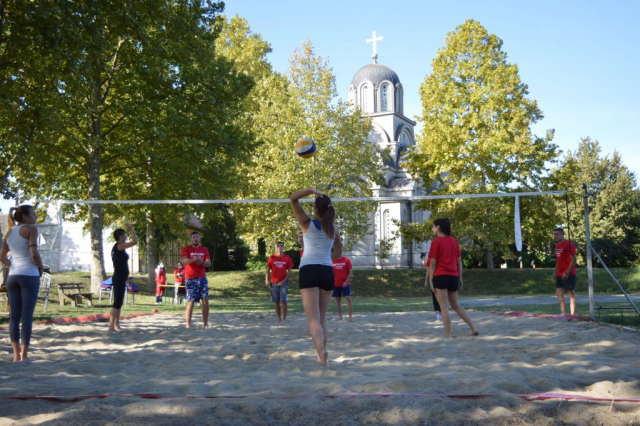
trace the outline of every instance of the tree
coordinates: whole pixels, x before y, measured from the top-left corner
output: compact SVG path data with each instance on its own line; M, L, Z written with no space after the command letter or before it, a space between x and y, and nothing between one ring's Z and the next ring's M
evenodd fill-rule
M308 40L291 57L291 66L287 76L271 72L256 84L252 95L254 100L248 111L252 133L256 139L252 158L242 170L243 181L239 183L242 198L286 198L297 189L314 186L334 197L367 196L371 194L370 183L379 180L378 171L381 163L377 149L366 141L371 125L369 119L358 112L351 114L347 104L336 100L335 79L327 62L315 54ZM268 247L277 240L295 242L298 228L288 203L280 204L236 204L232 206L243 235L251 241L266 240ZM337 207L339 225L342 233L348 237L347 242L359 240L367 230L367 215L376 207L371 203L342 203ZM312 137L318 145L318 151L313 159L300 159L292 147L300 137Z
M553 131L548 131L544 137L532 135L531 126L544 117L535 100L527 99L528 87L520 81L517 65L507 63L507 55L502 50L502 41L474 20L469 20L447 35L446 43L432 63L433 73L427 76L420 89L423 111L420 120L423 125L422 133L417 140L417 148L410 152L407 167L410 172L422 180L427 188L433 188L433 195L442 194L489 193L540 190L549 189L548 166L557 158L557 147L552 143ZM513 222L504 218L513 216L513 200L492 199L442 200L420 203L417 207L431 211L436 216L446 216L451 218L456 235L464 241L474 242L485 251L488 268L494 267L493 252L507 251L509 242L513 241ZM523 238L532 239L535 235L523 229ZM538 222L533 228L539 229L542 224Z
M35 34L14 55L29 56L29 49L39 50L48 61L42 65L55 84L41 88L56 103L48 127L43 129L37 147L26 151L25 160L31 168L12 172L27 195L39 198L108 199L214 198L228 193L226 183L232 180L249 140L241 129L229 124L252 85L251 79L237 73L227 59L215 54L214 46L220 27L220 14L224 4L199 0L187 2L96 2L88 1L60 3L56 8L44 7L44 2L32 2L28 15L34 17L26 34ZM183 207L148 207L143 210L133 207L92 205L87 208L74 206L64 212L72 218L80 219L88 213L93 255L92 286L96 287L103 277L102 232L103 225L145 215L148 250L156 249L152 238L170 222L176 227L191 209ZM39 37L51 41L52 48L48 50L38 46ZM17 75L25 81L33 77Z
M591 238L593 247L601 256L608 266L628 266L637 262L640 258L640 195L635 176L623 163L617 150L610 156L602 157L599 141L594 141L587 137L582 139L576 151L567 153L562 165L555 172L554 176L559 186L568 189L569 209L569 223L571 231L571 237L577 241L579 250L585 257L585 230L583 200L583 183L587 186L589 197Z

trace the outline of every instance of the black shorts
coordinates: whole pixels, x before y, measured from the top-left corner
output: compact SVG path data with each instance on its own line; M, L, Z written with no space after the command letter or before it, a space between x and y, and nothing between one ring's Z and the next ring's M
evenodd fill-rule
M557 276L556 279L556 288L563 288L564 290L571 291L575 291L576 283L576 275L570 275L567 280L562 279L562 276Z
M305 265L300 269L299 276L299 288L301 289L318 287L322 290L329 291L333 291L335 283L334 271L332 266L318 265Z
M433 276L433 284L436 289L445 289L451 292L455 292L458 291L459 285L459 277L457 276L445 275Z

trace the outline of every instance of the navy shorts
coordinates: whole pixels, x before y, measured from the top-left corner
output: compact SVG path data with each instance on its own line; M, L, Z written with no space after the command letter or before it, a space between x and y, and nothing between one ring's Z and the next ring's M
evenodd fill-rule
M185 279L186 298L187 302L200 302L201 299L208 300L208 281L206 277L190 279Z
M332 297L336 297L351 296L350 285L348 284L340 287L336 286L334 288Z
M332 266L320 265L305 265L300 269L299 276L299 288L302 289L317 287L325 291L333 291L335 282L334 270Z
M271 293L271 301L274 303L287 302L288 286L288 281L285 281L284 286L280 287L275 283L270 283Z
M458 291L460 281L458 276L445 275L433 276L433 284L436 289L445 289L451 292L455 292Z
M557 276L556 279L556 288L563 288L564 290L571 291L575 291L576 283L576 275L570 275L567 280L562 279L562 276Z

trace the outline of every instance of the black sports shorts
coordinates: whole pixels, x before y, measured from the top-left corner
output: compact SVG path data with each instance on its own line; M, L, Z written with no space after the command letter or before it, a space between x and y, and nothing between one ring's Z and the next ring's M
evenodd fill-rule
M433 284L436 289L445 289L451 292L455 292L458 291L459 285L459 277L457 276L445 275L433 276Z
M300 269L299 276L299 288L301 289L318 287L322 290L329 291L333 291L335 283L334 271L332 266L320 265L305 265Z

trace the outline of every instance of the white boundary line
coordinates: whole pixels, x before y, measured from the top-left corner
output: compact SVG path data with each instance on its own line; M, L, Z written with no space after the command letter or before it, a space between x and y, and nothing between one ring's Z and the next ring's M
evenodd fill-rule
M390 202L399 201L413 201L443 199L466 198L487 198L536 196L545 195L564 195L567 191L562 190L558 191L525 192L503 193L479 194L443 195L419 196L377 197L331 198L335 202L358 201ZM165 204L229 204L252 203L289 203L290 199L240 199L236 200L50 200L47 202L58 202L62 204ZM313 201L313 198L304 198L299 201Z

